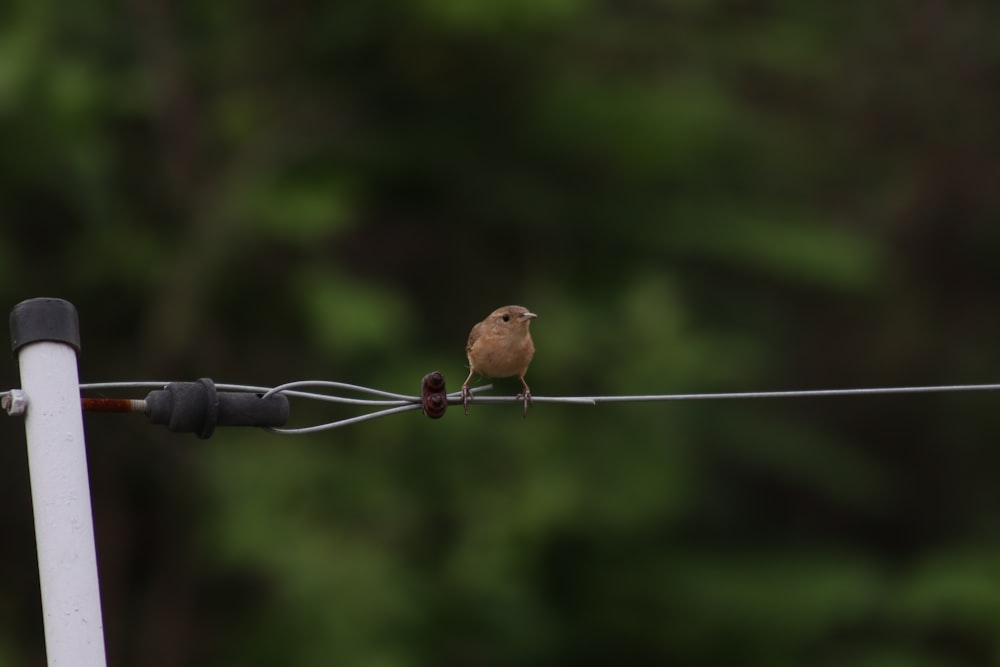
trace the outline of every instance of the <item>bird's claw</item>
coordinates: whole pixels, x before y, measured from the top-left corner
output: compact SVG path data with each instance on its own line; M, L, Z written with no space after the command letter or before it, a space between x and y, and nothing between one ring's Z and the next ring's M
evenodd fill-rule
M467 417L469 408L469 403L472 398L472 393L466 385L463 385L461 392L462 403L464 409L464 413Z
M526 417L529 408L531 404L531 394L530 390L525 390L524 392L516 395L516 399L523 399L524 411L523 416Z

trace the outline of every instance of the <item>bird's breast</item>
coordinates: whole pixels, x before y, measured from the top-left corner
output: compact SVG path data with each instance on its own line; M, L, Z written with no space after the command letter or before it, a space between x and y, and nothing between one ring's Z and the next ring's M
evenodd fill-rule
M468 354L470 363L474 370L484 375L492 377L506 377L523 375L526 371L534 353L534 346L530 335L513 339L500 339L480 338L470 349Z

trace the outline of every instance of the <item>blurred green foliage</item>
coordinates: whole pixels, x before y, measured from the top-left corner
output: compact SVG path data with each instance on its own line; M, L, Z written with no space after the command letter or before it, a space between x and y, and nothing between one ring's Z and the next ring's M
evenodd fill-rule
M440 369L454 390L466 375L463 346L470 327L499 304L522 303L541 315L533 328L538 354L527 377L536 395L720 391L996 381L999 366L1000 170L999 6L987 1L811 4L781 0L652 1L472 0L199 3L156 0L60 5L48 0L11 0L0 8L0 286L7 307L36 295L68 298L81 311L84 381L211 378L259 385L319 377L414 393L424 372ZM304 438L222 429L206 442L169 434L137 417L86 417L110 665L746 665L973 666L1000 661L1000 531L995 397L967 395L581 406L536 405L525 420L517 407L476 405L436 423L411 413ZM3 422L0 664L44 665L27 470L20 422ZM293 403L295 426L329 419L337 408ZM0 388L17 386L16 368L8 364ZM516 392L517 381L497 380L496 392Z

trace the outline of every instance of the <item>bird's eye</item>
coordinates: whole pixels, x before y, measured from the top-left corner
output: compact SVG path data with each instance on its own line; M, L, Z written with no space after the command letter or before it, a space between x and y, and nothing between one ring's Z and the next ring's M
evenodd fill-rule
M505 313L505 314L502 315L501 319L505 322L509 322L510 318L510 315Z

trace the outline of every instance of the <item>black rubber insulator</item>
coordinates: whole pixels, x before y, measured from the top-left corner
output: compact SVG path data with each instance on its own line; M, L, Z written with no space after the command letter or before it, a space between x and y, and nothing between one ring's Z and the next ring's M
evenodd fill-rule
M24 346L34 342L45 341L59 342L71 345L79 354L80 346L79 322L76 308L70 302L56 298L35 298L20 302L14 307L10 315L10 327L12 350L15 354Z
M207 438L211 436L216 426L243 426L276 427L284 425L289 417L289 407L287 397L281 394L272 395L265 399L259 394L243 392L217 392L214 382L206 377L196 382L177 382L168 384L164 389L150 392L146 399L147 415L152 423L165 424L170 431L195 433L201 438Z
M148 417L152 423L166 425L170 431L195 433L201 438L208 438L214 430L218 419L218 395L213 382L206 377L195 383L177 382L166 385L164 389L150 392L146 399Z

